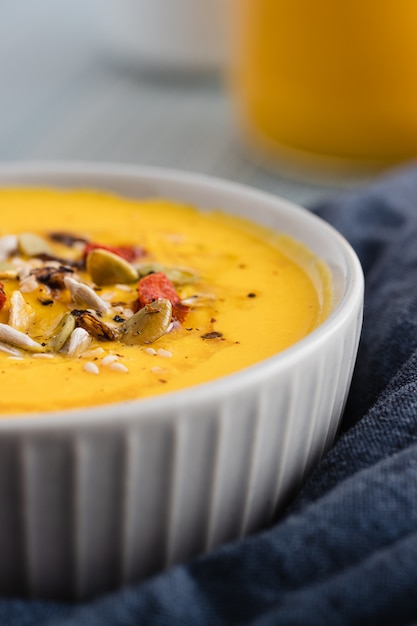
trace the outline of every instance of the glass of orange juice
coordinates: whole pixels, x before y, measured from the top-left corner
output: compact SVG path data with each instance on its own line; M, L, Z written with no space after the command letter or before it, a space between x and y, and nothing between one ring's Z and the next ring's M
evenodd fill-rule
M259 152L269 156L279 164L300 170L335 171L369 170L417 156L417 0L267 0L231 0L232 12L231 80L230 85L243 134Z

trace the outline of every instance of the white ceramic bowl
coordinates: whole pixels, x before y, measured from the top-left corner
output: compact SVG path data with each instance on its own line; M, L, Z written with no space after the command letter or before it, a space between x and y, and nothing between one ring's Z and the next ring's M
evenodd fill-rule
M224 181L172 171L125 166L57 163L4 165L0 169L0 185L39 185L98 188L138 197L165 196L203 208L219 207L296 237L326 261L332 272L337 304L328 319L311 334L282 353L235 374L190 389L140 401L50 414L40 417L0 418L0 592L55 598L84 598L143 578L267 525L333 442L351 379L361 327L363 300L363 277L360 265L350 246L333 228L307 211L275 196Z

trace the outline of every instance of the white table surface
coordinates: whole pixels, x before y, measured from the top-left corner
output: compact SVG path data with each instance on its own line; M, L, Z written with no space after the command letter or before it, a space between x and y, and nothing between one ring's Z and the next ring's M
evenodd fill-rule
M118 61L106 46L100 19L100 3L92 0L2 0L0 8L0 162L28 160L80 160L127 163L178 168L218 176L252 185L283 196L306 206L336 189L330 186L291 181L275 172L267 172L242 148L228 96L223 82L216 77L182 80L172 77L148 77L136 67L126 65Z

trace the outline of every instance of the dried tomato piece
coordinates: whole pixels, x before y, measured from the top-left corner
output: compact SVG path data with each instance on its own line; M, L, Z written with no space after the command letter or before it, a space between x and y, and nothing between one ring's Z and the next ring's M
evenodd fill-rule
M186 305L182 304L179 296L173 284L168 278L164 272L156 272L147 275L139 280L138 287L138 309L156 300L164 298L170 300L173 310L173 318L180 322L184 320L189 309Z
M112 246L90 242L85 245L84 251L84 259L88 256L89 252L95 249L103 249L113 253L123 258L128 262L132 262L136 259L144 255L144 250L138 246Z
M6 302L7 298L4 290L4 286L3 283L0 282L0 310L1 310Z
M178 303L180 299L172 282L168 278L164 272L155 272L147 275L140 279L137 287L139 300L142 307L158 299L164 298L170 300L172 304Z

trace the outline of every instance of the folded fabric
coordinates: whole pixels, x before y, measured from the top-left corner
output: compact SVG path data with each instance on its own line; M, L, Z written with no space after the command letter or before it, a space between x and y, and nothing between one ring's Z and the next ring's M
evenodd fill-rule
M7 626L99 626L113 625L204 626L262 625L303 626L388 625L417 624L417 363L417 165L380 178L367 187L335 195L311 209L335 226L353 245L363 265L366 281L364 325L357 363L340 435L336 443L312 474L294 502L272 527L247 539L229 544L214 552L145 582L84 604L68 604L20 599L0 599L0 624Z

